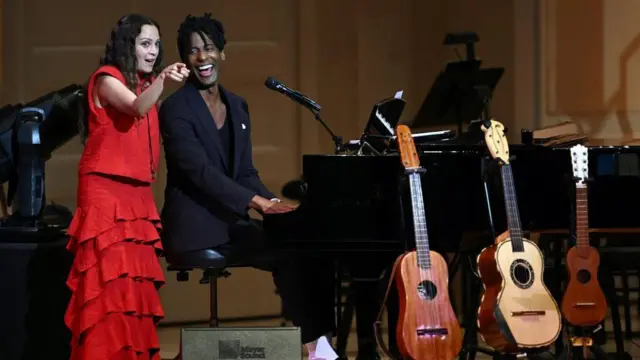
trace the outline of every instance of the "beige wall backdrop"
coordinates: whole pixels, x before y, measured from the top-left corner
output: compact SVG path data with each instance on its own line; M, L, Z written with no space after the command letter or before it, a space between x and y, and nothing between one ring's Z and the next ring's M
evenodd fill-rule
M493 114L510 128L510 141L517 141L521 127L533 128L571 119L580 123L585 131L597 137L630 138L640 130L639 105L636 95L640 93L638 56L640 23L634 20L640 6L638 0L488 0L480 2L472 0L427 1L423 0L195 0L119 0L104 2L73 0L0 0L2 55L0 59L0 104L27 101L71 83L83 83L95 68L111 29L121 15L136 11L153 16L160 22L168 63L177 60L175 41L178 25L187 14L211 12L225 23L229 43L221 79L228 88L248 99L252 118L255 162L266 184L277 193L284 182L299 175L303 153L330 153L332 146L330 139L307 111L263 87L265 77L274 76L323 104L323 115L334 131L348 139L358 137L373 103L402 89L408 102L404 117L413 116L445 62L458 59L452 48L441 45L447 32L472 30L481 36L476 52L486 66L505 66L505 73L494 95ZM280 305L275 295L270 275L249 269L237 269L231 278L221 281L221 311L224 317L277 313ZM83 147L76 138L57 151L47 165L47 193L49 200L75 208L77 162ZM161 291L168 321L206 319L207 301L206 286L199 285L195 276L187 283L177 283L172 273L167 275L168 285ZM163 200L164 176L154 186L159 208Z
M632 0L609 1L601 0L573 0L561 1L545 0L540 2L541 16L539 56L542 66L540 94L543 124L551 124L571 119L578 123L584 132L595 138L616 139L626 142L638 137L640 133L640 26L634 16L640 9L640 2Z

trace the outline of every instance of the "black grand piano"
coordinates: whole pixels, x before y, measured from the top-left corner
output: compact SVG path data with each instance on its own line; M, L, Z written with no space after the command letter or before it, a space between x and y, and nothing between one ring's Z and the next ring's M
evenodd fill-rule
M388 253L388 267L393 263L392 259L406 249L413 249L412 228L409 195L398 154L372 155L304 155L303 160L303 175L300 183L300 207L289 214L265 216L264 227L267 234L285 251L308 252L349 261L359 257L368 262L366 254ZM431 143L419 145L420 162L427 169L422 181L427 224L432 249L441 253L467 253L470 259L493 241L494 235L506 230L506 217L499 174L493 167L483 146ZM546 231L568 234L573 227L573 181L569 147L550 148L545 146L516 144L511 146L512 167L523 229L533 232ZM640 147L589 147L590 176L589 193L590 228L634 231L640 228L640 217L635 209L640 201ZM457 266L450 264L450 270L463 269L463 315L467 334L461 358L472 359L478 351L474 328L480 284L468 272L468 263L460 261ZM624 354L622 328L616 299L610 298L617 353ZM344 333L338 335L338 349L345 349L352 311L342 317ZM560 282L551 271L546 271L554 278L551 290L557 298L561 294ZM562 254L556 252L554 261L549 254L550 268L561 268ZM471 234L472 244L463 244L466 234ZM609 286L609 293L615 293L612 277ZM563 347L559 338L556 351ZM612 253L614 260L621 255ZM391 335L388 343L395 344Z
M284 248L301 251L324 251L336 254L372 251L401 252L411 246L411 216L408 190L403 179L403 170L398 153L381 155L304 155L300 208L292 213L265 217L265 231ZM485 146L435 143L418 144L421 163L427 170L422 182L428 229L434 250L445 252L457 252L463 233L492 233L486 197L488 192L493 222L498 233L506 229L506 218L499 175L495 170ZM551 230L568 231L572 227L573 187L571 160L568 147L551 148L539 145L510 145L515 183L523 229L531 231ZM589 147L590 177L589 193L590 205L590 227L595 228L640 228L640 219L634 209L640 201L640 146L622 147Z
M399 155L394 147L393 132L404 106L402 99L395 98L382 101L375 105L361 139L342 145L316 112L316 117L332 135L337 146L335 154L311 154L303 156L302 178L292 183L300 206L291 213L265 216L263 224L266 233L282 251L303 252L352 262L360 258L371 263L369 254L384 254L390 268L396 255L414 248L410 197ZM492 93L504 69L480 69L480 61L476 60L468 40L464 40L468 51L468 60L448 64L447 69L440 74L413 122L414 128L425 122L433 125L458 122L458 137L451 131L413 133L421 164L426 170L422 180L427 226L432 250L453 254L466 253L470 260L507 228L500 174L483 141L479 125L489 119ZM569 146L547 146L534 142L529 131L523 131L521 143L510 144L511 162L523 230L532 232L557 233L569 238L574 225L574 186ZM634 210L640 202L640 146L591 146L589 150L589 225L601 232L639 232L640 218ZM477 347L475 328L479 285L477 280L463 291L465 342L460 358L474 358ZM619 315L612 276L610 276L609 291L618 354L624 353ZM559 268L562 260L561 247L554 246L555 257L549 267ZM473 265L453 266L449 270L465 269L467 276ZM560 279L552 291L559 296ZM466 132L462 132L462 123L469 124ZM456 43L448 36L444 43ZM349 333L350 325L342 329ZM613 262L620 257L616 252Z

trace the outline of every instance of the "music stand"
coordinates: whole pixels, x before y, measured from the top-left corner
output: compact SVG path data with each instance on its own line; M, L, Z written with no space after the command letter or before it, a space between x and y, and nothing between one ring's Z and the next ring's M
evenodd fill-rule
M433 84L428 94L417 113L411 125L412 129L436 125L447 125L456 124L459 137L471 134L463 132L463 124L470 124L481 118L487 102L491 97L493 92L504 72L504 68L480 68L481 61L476 59L448 63L444 71L440 72Z
M365 147L377 154L383 151L387 148L389 141L395 134L395 129L406 104L404 99L397 97L393 97L382 100L374 104L368 120L360 139L360 146L359 153L360 155Z

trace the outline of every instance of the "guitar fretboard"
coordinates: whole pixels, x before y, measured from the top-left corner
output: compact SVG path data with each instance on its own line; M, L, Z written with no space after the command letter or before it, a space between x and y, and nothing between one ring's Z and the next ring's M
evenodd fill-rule
M421 181L419 173L414 173L409 175L411 198L412 196L412 208L417 257L418 261L418 266L423 269L428 269L431 267L429 242L424 205L424 198L423 198Z
M516 193L515 188L512 171L510 164L505 164L501 166L501 175L502 179L505 204L512 248L514 252L520 252L524 251L523 236L521 225Z
M578 253L582 256L586 256L589 254L585 250L590 245L589 240L589 234L588 230L589 226L588 205L588 190L586 184L576 184L576 245L578 249Z

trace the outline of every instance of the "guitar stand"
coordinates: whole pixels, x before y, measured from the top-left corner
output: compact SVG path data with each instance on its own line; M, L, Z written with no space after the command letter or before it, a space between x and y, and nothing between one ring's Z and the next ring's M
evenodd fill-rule
M578 336L571 338L571 344L568 344L562 352L557 358L560 360L569 360L576 359L587 360L589 351L594 356L596 360L613 360L604 350L594 343L591 337Z
M490 201L490 194L488 186L488 182L489 174L490 170L496 165L496 160L488 156L484 156L481 160L481 176L483 184L483 188L484 192L488 215L489 226L493 240L497 239L497 235L493 218L491 202Z

